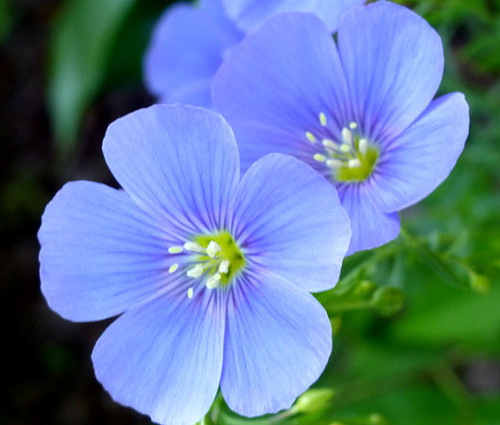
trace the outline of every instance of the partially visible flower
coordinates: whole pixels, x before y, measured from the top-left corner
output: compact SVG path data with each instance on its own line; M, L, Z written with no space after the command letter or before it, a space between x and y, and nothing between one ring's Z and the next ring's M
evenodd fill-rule
M336 30L342 13L352 6L363 4L363 0L201 0L198 5L180 4L168 9L160 19L155 30L145 58L144 68L145 82L149 90L156 95L161 103L183 102L201 106L211 106L210 89L212 80L227 53L228 49L240 42L248 32L258 27L269 17L279 12L292 11L311 12L323 19L331 33Z
M128 115L109 126L103 147L107 163L124 190L117 190L91 181L68 182L47 206L39 233L42 290L50 306L65 318L77 321L98 320L119 315L97 342L92 355L96 376L115 400L151 416L155 422L173 425L192 425L207 413L220 386L227 404L239 414L254 416L289 408L295 399L319 377L331 353L331 328L326 312L310 293L334 287L350 236L349 222L333 187L316 171L292 157L274 153L256 162L240 180L238 150L231 130L219 115L196 107L157 105Z
M235 47L219 71L213 83L214 107L224 115L234 130L238 141L243 169L265 154L279 152L296 156L321 172L338 190L341 202L349 214L353 233L349 253L379 246L395 238L399 232L398 211L416 203L434 190L449 174L463 149L468 132L469 119L467 103L461 93L448 94L433 100L441 80L443 69L443 53L441 38L423 19L405 7L382 1L363 7L355 8L344 14L338 32L338 44L334 43L328 29L314 16L296 13L282 14L269 19L260 29Z
M342 14L352 7L363 4L367 0L276 0L272 1L266 0L222 0L227 12L227 16L241 29L247 33L254 31L260 27L265 20L279 13L296 11L297 12L312 13L323 21L331 33L335 32L338 27Z

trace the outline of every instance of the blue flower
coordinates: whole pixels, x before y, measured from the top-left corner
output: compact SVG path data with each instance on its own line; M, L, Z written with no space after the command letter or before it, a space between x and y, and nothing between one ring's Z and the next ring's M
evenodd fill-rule
M47 206L39 233L42 290L51 308L69 320L92 321L120 315L98 339L92 355L96 376L115 400L151 416L155 422L174 425L191 425L202 418L211 406L219 386L228 405L238 413L249 416L272 413L287 407L321 375L331 351L331 328L326 312L310 293L334 287L350 236L349 221L332 186L316 171L292 157L276 154L259 159L240 180L238 151L232 131L219 115L196 107L158 105L131 114L110 125L102 145L106 161L123 190L116 190L98 183L83 181L67 183Z
M342 13L350 7L361 4L365 0L278 0L274 1L262 0L201 0L200 4L194 7L189 4L181 4L168 9L161 18L155 30L145 58L144 68L145 82L149 90L158 97L161 103L183 102L201 106L211 106L210 87L213 78L229 49L243 39L246 33L258 27L266 18L283 11L300 11L314 13L324 20L331 32L336 29Z
M328 29L314 16L296 13L283 14L272 18L235 48L220 69L213 83L214 107L224 115L232 127L238 140L243 170L266 153L277 152L294 155L324 174L338 190L341 202L349 214L353 233L349 253L379 246L395 238L399 232L398 211L417 202L432 192L449 174L463 149L468 133L469 118L467 103L461 93L448 94L433 100L440 83L443 71L443 52L440 37L422 18L406 8L381 0L371 5L352 9L344 15L339 27L337 45L333 42Z

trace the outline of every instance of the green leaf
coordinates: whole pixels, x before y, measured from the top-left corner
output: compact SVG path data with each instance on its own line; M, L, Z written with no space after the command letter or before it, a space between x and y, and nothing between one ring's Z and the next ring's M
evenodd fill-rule
M134 4L136 0L114 0L110 1L90 0L71 0L66 3L54 28L50 48L50 71L48 87L48 99L52 123L57 145L57 152L63 155L70 153L74 150L76 138L83 114L91 101L98 91L103 80L117 33Z

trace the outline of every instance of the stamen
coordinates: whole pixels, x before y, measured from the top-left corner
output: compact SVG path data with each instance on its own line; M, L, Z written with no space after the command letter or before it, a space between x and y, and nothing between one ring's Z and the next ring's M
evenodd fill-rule
M181 246L175 246L168 248L168 252L171 254L177 254L183 252L183 247Z
M319 114L319 118L321 126L326 127L327 123L326 115L322 112Z
M205 249L198 244L198 243L190 241L188 241L183 245L184 249L189 250L187 251L192 251L196 252L205 253Z
M229 268L230 262L227 260L223 260L220 264L218 269L219 273L223 274L227 274L229 270Z
M168 270L169 273L173 273L177 270L179 266L178 263L175 263L171 265Z
M206 283L206 287L209 289L213 289L217 287L221 279L221 275L220 273L216 273L208 279L207 279Z
M338 149L338 145L333 141L329 139L323 139L322 142L323 146L327 148L329 148L333 150L337 150Z
M317 161L320 162L325 162L327 158L324 155L317 153L312 157Z
M197 278L201 276L204 272L204 268L201 264L197 264L194 266L186 272L186 273L188 277Z
M361 154L365 155L367 151L368 146L368 142L367 139L363 138L362 137L359 141L358 148Z
M349 168L353 168L358 167L361 165L361 161L357 158L353 159L350 159L347 164Z
M342 139L344 143L350 146L352 146L352 133L349 129L345 128L343 128L342 131Z
M355 122L351 122L349 125L350 129L355 130L357 127L357 123Z
M338 168L342 166L343 164L344 163L340 160L336 159L329 159L326 161L326 165L330 168Z
M193 296L194 292L192 287L190 287L187 292L187 295L190 300Z
M307 131L305 134L307 139L312 143L316 143L316 138L311 132Z
M350 147L349 145L345 143L340 146L340 150L345 153L349 152L351 148Z
M221 251L221 248L219 244L212 240L213 241L210 241L206 250L207 253L210 258L214 258L215 257L217 253Z

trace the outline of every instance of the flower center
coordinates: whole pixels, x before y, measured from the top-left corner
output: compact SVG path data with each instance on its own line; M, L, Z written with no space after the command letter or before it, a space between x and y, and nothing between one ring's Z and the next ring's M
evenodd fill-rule
M191 257L187 260L188 266L184 268L187 276L194 279L202 278L206 288L211 289L221 286L227 286L232 280L243 268L245 264L245 259L240 249L229 232L221 232L210 235L200 235L185 243L181 246L175 246L168 249L169 253L174 255L181 254L187 254ZM179 263L174 263L169 269L170 274L176 272L179 268ZM188 297L192 298L194 291L191 286L188 290Z
M331 173L333 178L339 182L360 182L366 180L371 174L376 165L379 155L379 150L375 145L359 134L358 126L355 122L351 122L348 127L342 129L340 140L336 140L331 134L327 127L327 121L325 113L319 113L319 119L322 130L316 134L308 131L304 134L310 143L321 145L321 150L313 155L314 160L324 164Z

